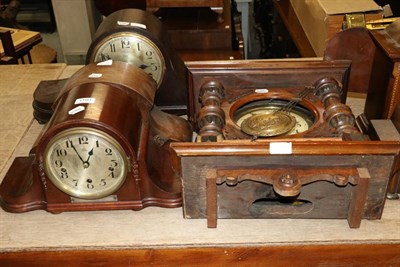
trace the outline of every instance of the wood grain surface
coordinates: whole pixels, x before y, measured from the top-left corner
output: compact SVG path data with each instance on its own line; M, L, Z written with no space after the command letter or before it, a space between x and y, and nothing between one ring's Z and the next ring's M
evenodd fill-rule
M23 267L28 266L33 267L62 266L101 266L105 267L112 266L249 266L253 267L264 266L284 267L291 266L301 267L318 266L333 266L372 267L399 266L400 258L399 252L400 244L386 244L364 245L342 244L340 245L321 245L257 246L198 247L181 249L177 248L167 249L163 248L137 249L128 249L124 248L116 250L60 251L36 252L38 251L8 253L0 254L0 262L1 266Z

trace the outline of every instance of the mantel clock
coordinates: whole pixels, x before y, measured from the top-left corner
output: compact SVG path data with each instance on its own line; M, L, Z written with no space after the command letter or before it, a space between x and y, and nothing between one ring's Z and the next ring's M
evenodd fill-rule
M86 63L99 62L109 60L120 61L135 65L143 70L155 80L158 88L155 99L155 103L160 109L172 112L182 113L186 112L187 95L186 82L186 69L185 65L171 45L170 37L160 21L153 15L142 10L134 9L124 9L115 12L106 17L100 25L95 34L93 41L88 50L86 58Z
M192 134L191 125L185 120L177 116L162 112L153 103L157 88L156 81L141 69L123 62L114 62L109 66L100 66L96 64L89 64L72 76L66 83L55 102L54 113L38 138L28 157L16 158L0 186L0 198L3 209L12 212L24 212L37 209L43 209L55 213L67 211L124 209L139 210L147 206L153 205L172 208L181 206L181 197L180 182L171 169L169 161L169 143L175 141L190 141Z

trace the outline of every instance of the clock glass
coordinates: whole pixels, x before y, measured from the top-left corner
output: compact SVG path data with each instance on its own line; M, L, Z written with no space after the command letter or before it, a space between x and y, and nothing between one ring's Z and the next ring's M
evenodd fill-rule
M109 195L116 191L124 182L127 174L127 166L128 162L126 153L118 142L111 136L101 131L86 127L77 127L62 131L53 137L46 147L44 154L44 168L47 175L54 185L62 191L74 197L85 199L98 199Z
M149 39L141 35L130 32L118 32L120 33L115 33L102 40L95 49L94 58L91 59L92 62L100 62L112 59L112 60L125 62L136 66L142 69L152 77L156 82L158 86L162 83L165 70L165 62L162 54L158 47Z
M235 111L233 117L236 124L246 133L251 135L264 136L293 135L305 132L315 123L315 116L311 111L300 105L296 105L289 110L285 109L285 108L289 101L282 99L264 99L245 104Z

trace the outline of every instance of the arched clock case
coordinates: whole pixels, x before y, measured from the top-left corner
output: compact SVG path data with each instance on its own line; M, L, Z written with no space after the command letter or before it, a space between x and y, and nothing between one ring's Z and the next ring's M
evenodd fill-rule
M173 143L175 169L180 175L182 180L185 218L207 218L209 227L217 227L217 219L284 218L300 219L313 218L347 219L350 227L359 228L362 219L379 219L383 210L388 182L397 171L400 142L371 141L369 137L361 133L351 110L345 103L350 61L253 61L248 62L194 62L187 64L191 81L189 110L190 118L196 126L197 137L194 143Z
M108 60L121 61L134 65L142 69L155 80L158 88L155 98L155 103L160 109L174 113L186 113L187 96L186 73L187 69L184 63L177 54L176 50L172 47L170 37L160 20L148 12L136 9L123 9L115 12L106 17L102 22L96 32L86 56L86 63L100 62Z
M110 66L101 66L90 64L81 69L68 80L54 104L54 114L44 128L31 151L29 157L17 158L6 175L0 187L1 205L5 210L13 212L23 212L38 209L43 209L55 213L64 211L126 209L139 210L147 206L176 207L181 206L181 187L179 178L174 174L169 161L170 156L169 143L176 141L190 141L192 134L191 125L184 119L161 111L153 104L157 88L155 81L139 68L120 62L115 62Z
M187 87L187 68L171 44L168 33L159 20L153 15L142 10L134 9L122 9L111 14L103 20L96 32L86 56L86 64L104 62L105 65L113 61L124 62L140 68L152 78L155 82L156 90L154 102L160 110L172 114L182 115L187 113L188 92ZM59 94L64 84L66 79L61 80L47 81L42 81L35 91L33 104L34 110L34 117L41 123L47 122L53 113L53 103Z

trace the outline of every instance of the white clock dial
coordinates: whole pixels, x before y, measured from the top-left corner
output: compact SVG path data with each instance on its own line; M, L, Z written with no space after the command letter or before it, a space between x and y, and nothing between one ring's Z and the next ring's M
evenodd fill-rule
M148 39L135 33L123 32L121 33L116 33L109 36L100 42L95 50L94 59L91 61L98 62L106 61L110 59L125 62L136 66L142 69L152 77L156 82L158 86L161 84L165 70L165 63L162 54L156 45Z

